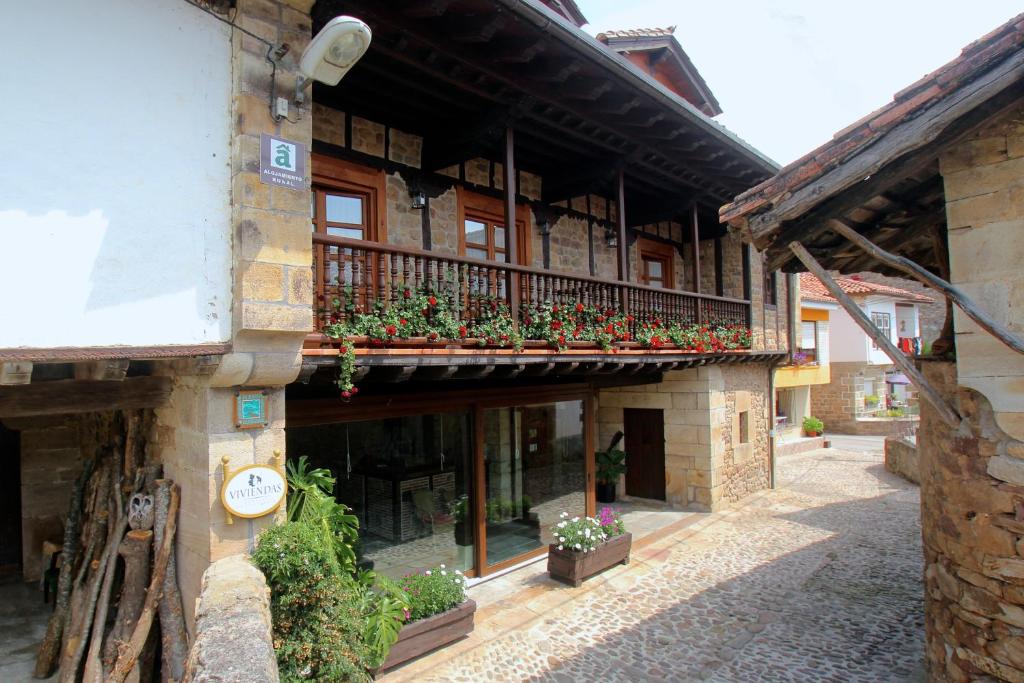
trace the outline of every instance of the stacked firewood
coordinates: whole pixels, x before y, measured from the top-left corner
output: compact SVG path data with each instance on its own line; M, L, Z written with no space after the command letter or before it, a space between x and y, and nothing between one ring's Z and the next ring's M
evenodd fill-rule
M35 675L39 678L49 677L58 667L60 683L115 681L181 681L188 649L173 553L179 497L177 484L161 477L161 468L149 460L145 441L150 429L150 415L141 411L95 415L81 422L83 453L92 453L73 489L65 529L55 607L37 657Z

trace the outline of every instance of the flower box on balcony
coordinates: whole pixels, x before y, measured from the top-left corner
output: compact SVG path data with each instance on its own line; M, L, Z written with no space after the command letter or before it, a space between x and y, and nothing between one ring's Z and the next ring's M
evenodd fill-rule
M548 572L552 578L578 587L586 579L616 564L628 564L632 538L631 533L626 532L603 543L590 552L572 551L567 549L559 550L557 545L549 545Z
M384 671L395 667L407 661L456 641L472 632L474 627L474 616L477 606L474 600L466 599L463 603L445 612L404 625L399 632L398 640L391 648L379 671Z

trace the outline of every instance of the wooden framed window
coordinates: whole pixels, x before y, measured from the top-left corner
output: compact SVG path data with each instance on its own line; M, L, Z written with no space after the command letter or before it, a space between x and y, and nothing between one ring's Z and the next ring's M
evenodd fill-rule
M777 272L768 270L766 262L762 261L762 267L764 278L763 291L764 301L765 305L773 307L777 306L778 300Z
M509 263L508 231L505 225L503 203L501 199L478 194L459 187L457 191L458 205L459 254L473 258ZM530 264L529 218L526 206L516 206L516 233L518 257L519 264Z
M640 261L640 282L649 286L670 289L675 289L674 260L674 248L670 245L641 238L638 242Z
M311 213L312 229L314 233L356 239L375 241L385 241L386 196L383 171L322 155L313 155L313 179Z

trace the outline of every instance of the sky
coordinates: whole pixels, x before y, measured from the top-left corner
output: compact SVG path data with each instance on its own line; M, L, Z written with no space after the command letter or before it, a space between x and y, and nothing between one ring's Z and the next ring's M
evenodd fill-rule
M843 0L716 0L701 2L664 0L576 0L591 24L584 28L593 35L603 30L677 26L675 35L716 96L724 112L715 119L781 165L787 164L831 139L832 134L891 100L893 94L957 56L961 48L1024 10L1019 0Z

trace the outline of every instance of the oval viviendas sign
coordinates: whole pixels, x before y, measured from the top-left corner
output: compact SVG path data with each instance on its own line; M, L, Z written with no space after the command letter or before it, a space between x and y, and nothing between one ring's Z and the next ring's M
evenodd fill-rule
M286 482L281 472L272 466L264 465L248 465L230 473L225 480L221 490L222 503L229 513L240 518L254 518L263 516L276 511L284 499L286 491Z

